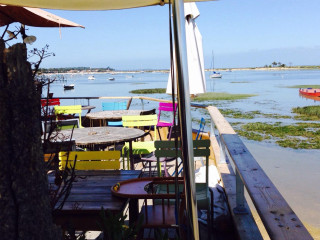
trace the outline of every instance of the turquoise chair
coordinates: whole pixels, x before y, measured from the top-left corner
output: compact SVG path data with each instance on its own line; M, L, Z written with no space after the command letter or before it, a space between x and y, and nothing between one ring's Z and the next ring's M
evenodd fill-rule
M127 101L121 101L119 102L102 102L102 110L105 111L123 110L127 110ZM108 124L108 126L123 126L122 121L109 121Z

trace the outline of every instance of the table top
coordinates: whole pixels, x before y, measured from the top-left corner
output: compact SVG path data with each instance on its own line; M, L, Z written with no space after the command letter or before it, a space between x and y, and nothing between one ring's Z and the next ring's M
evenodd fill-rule
M94 106L86 105L82 105L82 110L91 110L97 108Z
M88 229L98 228L96 221L91 217L97 218L97 219L102 206L105 210L109 210L113 212L122 212L127 204L128 200L127 198L121 198L111 195L111 187L118 182L131 179L138 178L142 171L132 170L113 170L97 171L91 170L89 171L76 171L77 178L73 183L70 194L65 203L61 211L54 212L54 222L60 225L65 224L68 219L72 219L74 221L75 227L85 225L84 227ZM54 188L54 173L48 174L49 185L50 189ZM91 223L92 227L89 227Z
M75 141L75 145L87 145L94 144L99 145L110 144L128 141L131 141L143 136L146 133L142 130L134 128L114 127L88 127L86 128L78 128L74 129L72 137ZM72 131L71 129L69 130L63 130L59 132L63 136L65 140L70 139Z
M143 112L143 110L117 110L113 111L104 111L94 112L86 114L86 117L90 119L94 119L109 120L121 120L122 118L122 116L131 115L140 115L141 112Z

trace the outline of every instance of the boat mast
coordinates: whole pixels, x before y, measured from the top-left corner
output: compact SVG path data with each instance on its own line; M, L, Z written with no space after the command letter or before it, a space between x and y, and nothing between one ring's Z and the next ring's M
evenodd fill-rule
M212 75L214 72L214 54L212 50Z
M172 6L173 12L173 27L175 51L175 67L176 65L175 73L175 77L177 84L177 93L179 108L179 119L181 135L182 155L183 162L186 199L187 214L192 233L193 239L198 240L199 238L197 209L195 183L195 176L193 160L194 158L193 150L192 127L191 123L190 100L189 82L187 57L186 40L185 25L184 4L184 0L173 0Z

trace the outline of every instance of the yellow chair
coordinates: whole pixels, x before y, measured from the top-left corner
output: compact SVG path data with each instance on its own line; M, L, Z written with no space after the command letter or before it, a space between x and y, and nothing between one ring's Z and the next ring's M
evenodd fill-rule
M80 105L69 105L67 106L55 106L54 109L55 113L57 117L56 118L58 121L58 115L61 114L78 114L79 116L79 124L80 128L82 128L81 119L82 106Z
M152 141L148 141L134 142L132 144L132 153L136 155L147 154L149 154L155 150L154 143L156 139L157 133L156 135L157 115L155 114L151 115L145 115L123 116L122 118L123 126L126 127L145 127L149 126L151 131L151 129L152 125L154 129L154 136L150 135L152 137ZM128 154L127 158L128 164L129 167L129 144L127 141L124 146L122 150L123 155L125 150L127 150ZM148 134L150 133L146 133L146 135Z
M120 151L72 151L68 152L59 152L59 169L62 170L66 168L66 167L71 168L75 165L76 170L119 170L120 168Z

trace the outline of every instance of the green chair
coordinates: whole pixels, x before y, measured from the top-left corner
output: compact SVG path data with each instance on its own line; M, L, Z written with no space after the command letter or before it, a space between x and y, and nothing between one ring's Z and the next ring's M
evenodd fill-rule
M196 191L197 205L198 209L204 209L211 213L210 210L211 210L210 191L208 187L208 173L210 150L210 140L194 140L193 145L194 157L205 157L206 161L206 175L204 183L196 183ZM163 158L181 157L181 141L174 142L176 141L155 141L155 155L157 160L158 173L160 177L160 163ZM157 193L162 193L166 194L168 192L167 186L159 185L158 188ZM210 213L208 220L210 224L212 217ZM174 194L174 187L168 191ZM183 189L182 184L178 189ZM169 201L175 201L174 199ZM175 147L177 143L177 148Z
M62 170L66 168L66 167L70 168L74 167L76 171L77 170L110 170L108 169L119 170L120 168L120 151L73 151L69 152L59 152L59 169Z
M55 106L54 109L56 116L57 121L59 116L59 115L66 114L78 114L79 116L79 124L80 128L82 128L81 119L82 106L80 105L70 105L66 106Z
M147 141L133 142L132 145L132 153L135 155L148 154L152 153L155 149L154 144L155 139L156 141L156 130L155 132L157 121L157 115L155 114L153 115L145 115L123 116L122 118L123 126L126 127L145 127L150 126L150 130L153 125L154 128L153 137L149 130L148 133L147 131L145 136L149 134L152 139L151 141ZM127 151L127 155L128 167L129 165L129 144L130 143L126 142L122 150L123 156L126 150Z

